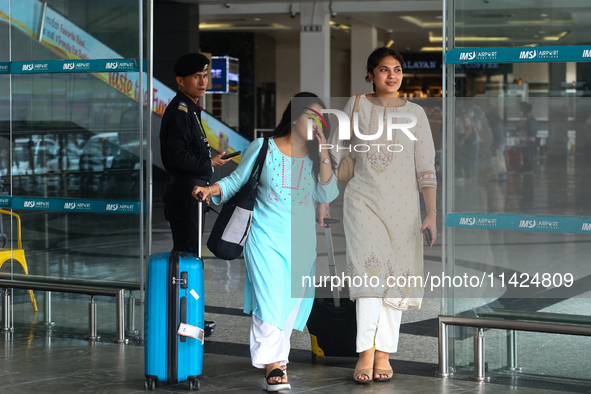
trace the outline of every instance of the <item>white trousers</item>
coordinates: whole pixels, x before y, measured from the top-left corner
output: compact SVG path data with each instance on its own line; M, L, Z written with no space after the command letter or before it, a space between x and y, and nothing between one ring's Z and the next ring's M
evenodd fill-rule
M361 297L356 299L357 325L356 352L360 353L374 347L380 351L388 353L393 353L397 351L402 311L386 306L381 298L369 297Z
M257 368L265 368L265 365L277 362L282 366L287 364L290 351L290 339L293 328L299 310L301 299L296 305L290 314L286 322L283 330L275 326L265 322L253 315L252 317L250 335L250 349L252 365Z

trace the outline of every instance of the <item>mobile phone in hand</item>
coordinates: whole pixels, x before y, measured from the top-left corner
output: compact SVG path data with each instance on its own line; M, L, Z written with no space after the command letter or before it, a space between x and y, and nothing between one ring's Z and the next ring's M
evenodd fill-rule
M428 245L431 247L432 239L431 233L429 228L427 226L424 231L424 235Z
M225 160L226 159L227 159L240 155L241 151L237 151L237 152L227 154L222 156L221 159Z

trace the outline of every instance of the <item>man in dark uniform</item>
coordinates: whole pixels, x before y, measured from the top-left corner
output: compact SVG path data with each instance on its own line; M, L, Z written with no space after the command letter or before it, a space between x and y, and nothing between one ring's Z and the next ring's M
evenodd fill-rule
M210 147L201 120L201 109L197 100L204 97L208 82L209 58L199 53L189 53L179 58L174 67L178 89L176 96L168 105L163 115L160 133L161 153L163 164L170 177L164 196L165 210L165 217L170 223L174 244L173 249L190 253L198 253L200 235L198 231L198 202L191 195L194 186L208 186L212 175L212 167L219 167L231 159L222 159L224 152L212 157ZM206 335L209 327L206 321ZM212 332L212 324L208 331ZM203 204L205 214L206 204Z

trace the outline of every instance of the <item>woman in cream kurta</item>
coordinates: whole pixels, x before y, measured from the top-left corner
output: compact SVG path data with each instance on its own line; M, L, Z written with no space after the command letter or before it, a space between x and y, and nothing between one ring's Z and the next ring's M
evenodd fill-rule
M350 290L350 297L356 301L357 317L357 331L356 348L360 355L353 378L359 383L390 380L393 372L389 363L389 353L396 351L402 311L412 305L420 307L423 293L422 283L411 282L411 277L423 277L422 233L426 228L430 229L434 242L436 238L436 176L434 166L435 152L427 116L420 106L399 98L397 92L403 80L402 70L403 60L399 53L389 48L378 48L368 57L366 81L373 83L374 94L360 96L355 112L356 96L350 99L344 110L354 124L354 111L358 118L358 126L350 141L350 147L355 159L354 175L347 185L344 195L344 225L346 240L347 273L353 280ZM421 223L419 191L423 194L427 211L427 218ZM335 146L348 146L335 135L330 142ZM388 123L401 125L388 134ZM335 158L339 164L343 151L341 147ZM369 135L377 137L368 141Z
M407 101L400 107L387 107L374 104L363 94L359 99L358 114L360 134L377 135L380 122L385 125L380 138L365 142L354 135L350 145L360 151L369 150L355 153L354 177L349 182L344 194L344 225L347 242L347 269L349 276L377 276L381 282L376 286L353 286L350 290L351 298L368 297L380 297L392 308L404 310L411 305L421 307L422 288L414 286L388 286L388 277L397 277L423 276L423 254L421 230L421 216L418 190L427 187L436 188L436 176L434 166L435 151L428 121L423 109L418 105ZM385 127L389 113L394 114L393 123L408 124L412 120L395 114L412 115L417 119L417 125L408 129L417 140L413 141L401 129L393 129L393 140L388 140ZM352 97L344 110L351 118L355 97ZM404 280L400 279L398 283L403 284Z

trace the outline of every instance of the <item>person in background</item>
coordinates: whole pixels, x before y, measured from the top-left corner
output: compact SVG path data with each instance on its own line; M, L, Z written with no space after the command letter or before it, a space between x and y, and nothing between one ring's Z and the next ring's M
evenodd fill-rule
M492 135L491 150L491 154L495 170L499 181L506 182L507 172L505 161L505 133L502 120L495 108L491 108L486 111L486 115Z
M456 179L459 183L470 180L473 172L472 158L474 154L473 149L474 142L476 139L471 120L464 106L458 106L456 114L455 129L456 143L455 147L456 151L454 156Z
M533 106L527 102L521 102L520 108L522 112L521 125L522 130L525 132L525 148L523 152L523 161L522 172L532 172L534 168L534 164L536 148L536 137L538 130L538 124L536 118L532 115Z
M224 152L212 157L211 151L201 119L201 108L197 101L204 97L208 81L209 58L199 53L188 53L177 60L174 67L178 91L165 110L162 120L160 134L161 156L164 167L170 177L164 194L165 218L170 224L173 240L173 250L197 254L202 236L199 232L198 213L198 202L190 196L194 186L208 186L212 175L212 168L221 166L231 159L222 159ZM215 326L208 320L205 324L205 335L211 335ZM204 217L207 205L203 203Z

